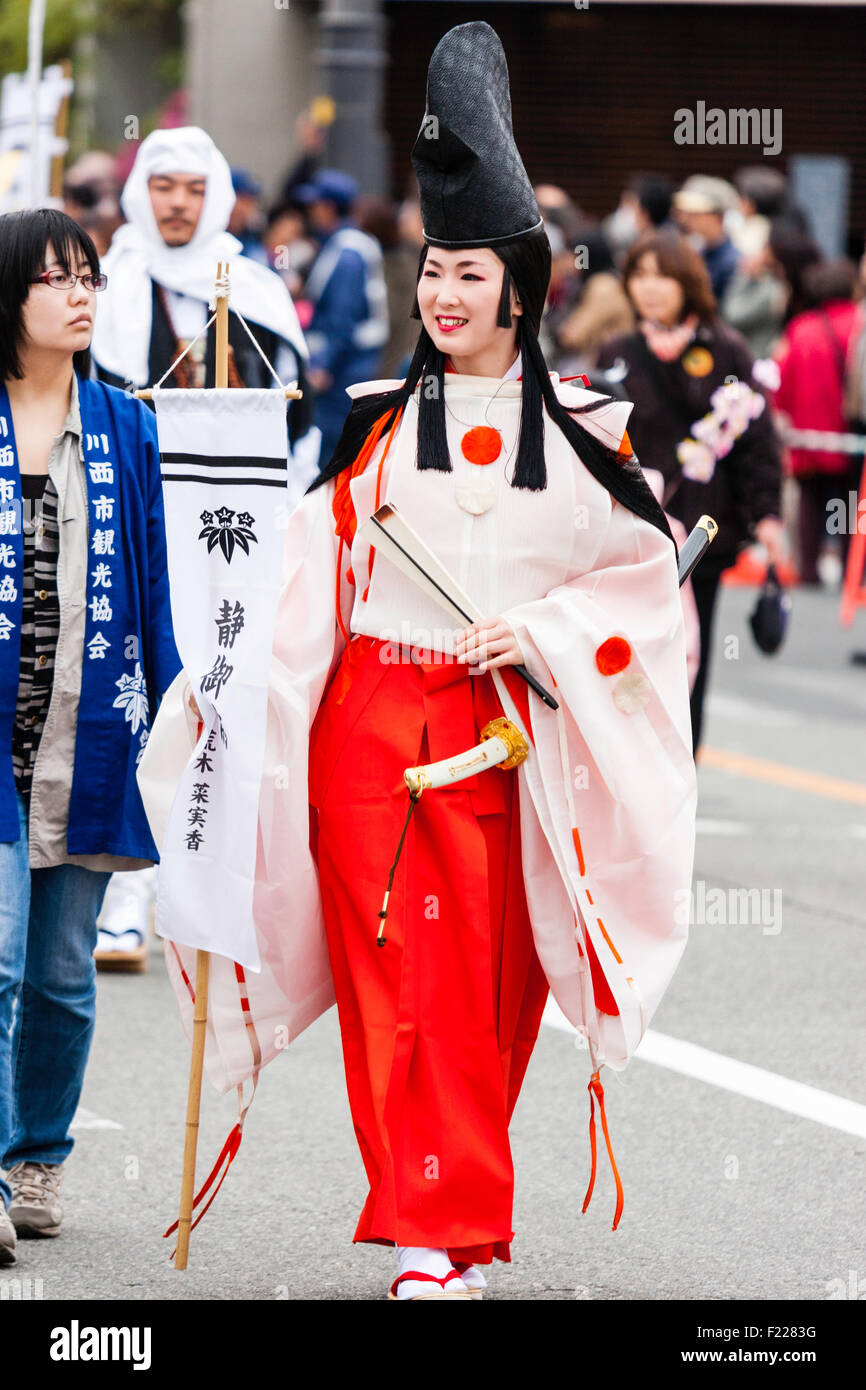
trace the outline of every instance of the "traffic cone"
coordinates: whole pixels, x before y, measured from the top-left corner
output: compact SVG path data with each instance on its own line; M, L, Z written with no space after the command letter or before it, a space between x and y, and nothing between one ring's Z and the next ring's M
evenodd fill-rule
M864 459L854 523L854 531L850 542L843 585L839 619L841 627L845 628L851 626L857 608L866 604L866 590L863 586L864 568L866 564L866 532L861 532L859 521L861 513L861 503L866 497L866 459Z

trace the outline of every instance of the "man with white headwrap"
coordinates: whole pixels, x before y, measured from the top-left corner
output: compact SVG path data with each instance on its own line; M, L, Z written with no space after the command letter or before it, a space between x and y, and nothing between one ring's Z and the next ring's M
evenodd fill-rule
M154 384L207 322L218 260L230 262L230 307L243 317L282 381L298 379L302 386L307 350L292 300L281 276L243 256L241 242L226 231L235 200L229 165L208 135L197 126L155 131L143 141L120 199L127 223L118 230L101 265L109 277L94 335L92 353L100 380L140 388ZM230 385L254 387L277 385L235 314L229 312ZM312 402L308 392L306 401L293 403L288 412L294 468L290 470L290 489L299 497L316 471L307 461L314 451L307 437ZM214 385L215 329L215 324L164 383L164 387Z
M207 324L218 261L229 261L230 301L229 326L229 385L262 388L277 384L234 311L242 316L282 382L297 380L306 397L287 408L290 451L288 506L293 508L319 469L320 431L311 427L313 393L306 389L304 366L308 354L292 299L280 275L242 255L242 243L226 230L235 200L229 164L206 132L196 126L154 131L143 141L119 202L128 222L117 230L101 265L108 277L92 342L92 354L98 378L114 385L142 388L156 383ZM142 964L155 869L112 880L99 923L98 958L108 953ZM215 324L168 377L162 387L215 386Z

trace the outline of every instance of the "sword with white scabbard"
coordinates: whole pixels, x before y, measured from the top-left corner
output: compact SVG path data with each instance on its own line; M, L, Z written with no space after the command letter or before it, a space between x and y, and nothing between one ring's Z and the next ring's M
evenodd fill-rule
M481 622L485 617L392 503L385 503L358 529L358 538L384 554L425 593L451 616L468 622ZM481 743L463 753L427 765L405 768L404 777L410 796L410 803L381 908L377 945L385 945L384 928L394 876L412 813L423 791L449 785L493 767L506 770L519 765L529 754L529 745L522 731L504 716L490 721L481 731ZM695 526L680 551L678 565L678 580L680 587L693 571L717 533L719 527L711 517L703 515ZM551 709L558 710L558 703L521 664L513 668Z

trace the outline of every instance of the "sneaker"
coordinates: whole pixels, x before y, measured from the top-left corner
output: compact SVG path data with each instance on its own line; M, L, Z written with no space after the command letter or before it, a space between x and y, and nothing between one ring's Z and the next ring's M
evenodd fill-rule
M16 1231L0 1198L0 1266L15 1263Z
M147 938L153 915L155 903L155 879L153 870L143 870L130 873L120 873L113 875L109 883L98 919L98 927L113 941L123 938L129 932L135 932L140 940L134 944L139 944Z
M145 933L138 927L132 927L117 931L102 927L98 927L96 953L128 953L140 951L145 943Z
M18 1235L22 1237L51 1237L59 1234L63 1215L63 1209L59 1199L59 1190L62 1178L61 1165L23 1161L16 1164L8 1171L7 1180L12 1191L12 1199L9 1209L8 1216Z
M98 968L129 972L141 972L147 968L148 937L153 917L155 896L155 870L142 870L130 873L117 873L111 878L97 923L97 945L94 953Z

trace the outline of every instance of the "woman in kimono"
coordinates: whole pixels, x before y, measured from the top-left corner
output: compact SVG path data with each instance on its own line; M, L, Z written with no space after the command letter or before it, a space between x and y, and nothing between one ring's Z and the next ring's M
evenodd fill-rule
M479 1297L485 1282L476 1266L510 1258L514 1175L507 1131L550 991L591 1049L591 1104L602 1103L601 1064L622 1069L634 1051L682 954L688 915L676 909L690 885L696 796L676 551L665 518L634 460L624 426L631 407L550 377L536 340L550 271L550 248L511 131L508 73L499 39L486 23L469 23L446 34L430 61L426 117L413 152L426 231L416 294L421 333L405 382L359 385L336 453L289 521L272 674L269 738L262 784L255 916L263 973L246 977L264 1061L280 1018L293 1038L337 997L350 1108L370 1188L353 1240L396 1246L399 1267L390 1298ZM476 745L488 720L504 714L525 732L531 751L519 769L491 769L419 797L390 891L384 947L376 946L382 900L408 809L403 769L452 756ZM488 619L457 632L425 593L357 533L384 501L392 502ZM226 1086L244 1077L243 1035L216 1002L210 1073ZM520 663L555 696L550 709L514 670ZM211 993L233 988L228 963L221 961Z

